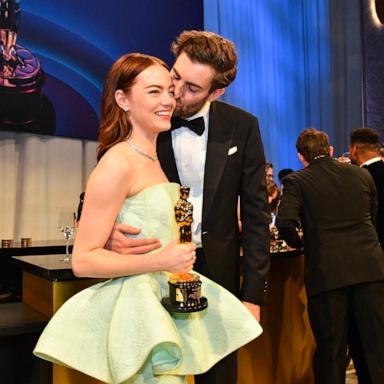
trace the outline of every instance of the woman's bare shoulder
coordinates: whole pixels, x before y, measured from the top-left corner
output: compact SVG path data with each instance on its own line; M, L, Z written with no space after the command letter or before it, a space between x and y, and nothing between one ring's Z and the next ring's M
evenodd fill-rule
M99 161L96 167L93 171L89 178L96 182L100 182L104 184L107 181L114 184L116 183L120 184L123 180L126 184L135 173L135 169L134 162L131 161L131 157L127 148L127 144L123 142L115 145L107 151Z

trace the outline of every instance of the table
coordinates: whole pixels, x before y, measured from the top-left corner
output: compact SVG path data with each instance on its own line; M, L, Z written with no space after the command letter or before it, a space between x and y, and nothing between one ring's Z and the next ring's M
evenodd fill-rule
M59 254L65 253L65 240L44 240L42 241L33 241L30 247L21 247L21 241L14 242L12 247L6 248L0 247L0 303L5 302L21 301L22 281L22 277L21 270L15 266L11 259L12 256L27 255Z
M238 384L313 384L314 380L312 368L312 358L315 348L315 344L310 325L306 308L307 302L303 276L304 272L304 256L301 251L296 250L288 252L282 252L272 255L269 282L268 306L261 308L261 324L263 328L263 334L255 340L239 350L238 355L238 369L239 373Z
M22 301L34 309L50 318L58 309L62 304L77 292L101 281L102 279L77 278L73 275L71 264L62 261L64 254L51 254L49 255L15 256L11 258L22 270L23 289L22 290ZM74 370L53 363L52 372L52 384L103 384L101 382Z

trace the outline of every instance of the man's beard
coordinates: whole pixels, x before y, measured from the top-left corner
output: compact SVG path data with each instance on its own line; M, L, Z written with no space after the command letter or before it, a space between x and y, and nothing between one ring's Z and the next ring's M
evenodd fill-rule
M173 114L173 117L189 118L199 112L203 107L208 99L209 96L208 96L202 100L198 103L191 104L189 105L184 105L178 106L176 103L176 107Z

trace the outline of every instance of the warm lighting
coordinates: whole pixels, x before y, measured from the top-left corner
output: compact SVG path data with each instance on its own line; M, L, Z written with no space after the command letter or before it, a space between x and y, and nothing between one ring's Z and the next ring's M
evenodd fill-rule
M370 0L369 5L369 10L372 18L373 24L376 27L380 29L383 28L383 24L378 15L376 5L376 0Z

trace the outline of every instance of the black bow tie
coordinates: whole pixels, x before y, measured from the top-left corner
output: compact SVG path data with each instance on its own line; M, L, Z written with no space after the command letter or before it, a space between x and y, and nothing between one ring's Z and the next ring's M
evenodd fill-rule
M192 120L187 120L177 117L176 117L172 119L172 125L171 129L173 130L182 127L187 127L198 135L200 136L203 134L205 127L204 119L203 117L199 117Z

